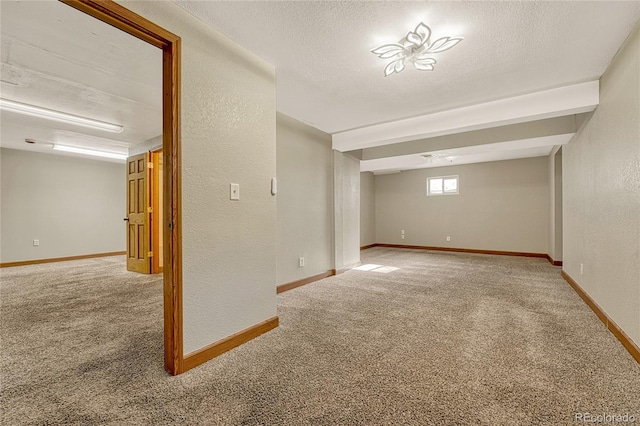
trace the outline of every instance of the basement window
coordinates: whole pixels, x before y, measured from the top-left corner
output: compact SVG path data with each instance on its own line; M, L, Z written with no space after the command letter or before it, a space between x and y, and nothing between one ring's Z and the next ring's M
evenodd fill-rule
M431 177L427 178L427 196L442 195L455 195L459 194L459 190L458 181L459 178L456 174L455 176L449 176Z

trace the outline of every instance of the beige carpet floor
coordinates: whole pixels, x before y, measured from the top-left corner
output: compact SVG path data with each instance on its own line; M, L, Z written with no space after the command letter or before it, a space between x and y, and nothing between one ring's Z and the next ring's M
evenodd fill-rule
M163 372L162 347L162 284L160 278L125 272L123 257L117 257L0 269L1 423L7 425L107 424L112 425L299 425L377 425L400 424L431 425L574 424L575 413L632 415L640 423L640 367L561 277L559 269L540 259L375 248L362 252L362 262L399 268L386 272L353 270L279 295L279 328L176 378Z

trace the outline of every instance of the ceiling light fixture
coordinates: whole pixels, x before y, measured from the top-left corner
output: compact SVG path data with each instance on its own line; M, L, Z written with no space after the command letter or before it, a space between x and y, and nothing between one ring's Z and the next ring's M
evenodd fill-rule
M430 28L422 22L412 31L411 31L397 43L387 44L376 48L370 51L377 55L382 59L393 59L386 66L384 70L385 77L398 72L404 71L406 62L412 63L417 70L426 71L433 71L436 59L431 56L434 54L439 53L450 49L464 39L461 37L442 37L430 43L431 32Z
M126 160L127 155L118 153L102 151L89 149L56 144L54 144L53 149L59 151L75 153L88 155L109 158L117 159L122 160Z
M123 125L114 124L79 116L36 106L0 98L0 109L46 119L97 129L117 133L123 132Z
M440 151L442 152L437 152L420 154L420 156L424 158L424 160L428 163L441 162L445 160L451 163L458 158L458 156L452 155L446 155L448 151Z
M384 175L393 174L397 174L401 173L401 170L393 169L389 170L373 171L374 175Z

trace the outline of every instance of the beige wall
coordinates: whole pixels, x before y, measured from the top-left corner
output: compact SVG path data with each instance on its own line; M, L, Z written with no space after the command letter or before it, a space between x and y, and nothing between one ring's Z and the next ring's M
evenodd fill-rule
M274 68L220 34L172 3L166 2L121 2L124 6L182 37L182 164L183 248L184 350L187 354L276 315L276 198L270 194L270 179L276 175L276 141L275 76ZM231 182L240 184L240 201L229 201L229 186Z
M554 255L553 260L562 261L563 257L563 223L562 200L563 197L562 192L562 148L555 154L554 165L554 179L553 183L554 187L554 204L555 208L554 215Z
M532 158L407 171L398 174L380 175L375 176L376 233L377 243L383 243L540 253L547 253L549 202L547 157ZM460 195L426 196L426 179L431 176L459 175ZM401 239L401 230L405 230L405 239ZM452 241L446 242L446 236L450 236Z
M362 172L360 175L360 245L364 246L376 243L375 222L375 192L374 175L370 172Z
M549 191L549 220L548 249L547 254L555 261L562 261L562 231L562 147L555 147L548 157Z
M0 262L8 262L43 259L121 251L126 249L126 228L123 221L126 209L125 164L3 148L0 149L1 241ZM38 247L33 246L33 239L38 239L40 243Z
M563 150L564 269L626 333L636 344L640 344L640 25L635 30L616 56L600 80L600 104L590 118L584 122L576 135Z
M360 263L360 160L348 154L334 151L334 260L335 268L339 271L353 267Z
M331 146L331 136L278 112L277 117L277 174L278 182L277 207L277 283L281 284L305 278L325 272L333 268L333 154ZM304 257L305 267L299 267L299 257Z

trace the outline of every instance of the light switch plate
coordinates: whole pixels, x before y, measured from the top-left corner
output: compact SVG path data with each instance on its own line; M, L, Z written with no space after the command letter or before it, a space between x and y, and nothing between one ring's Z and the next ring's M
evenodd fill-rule
M239 194L240 189L239 184L233 183L231 183L230 186L230 199L233 200L239 200L240 198L240 192Z

